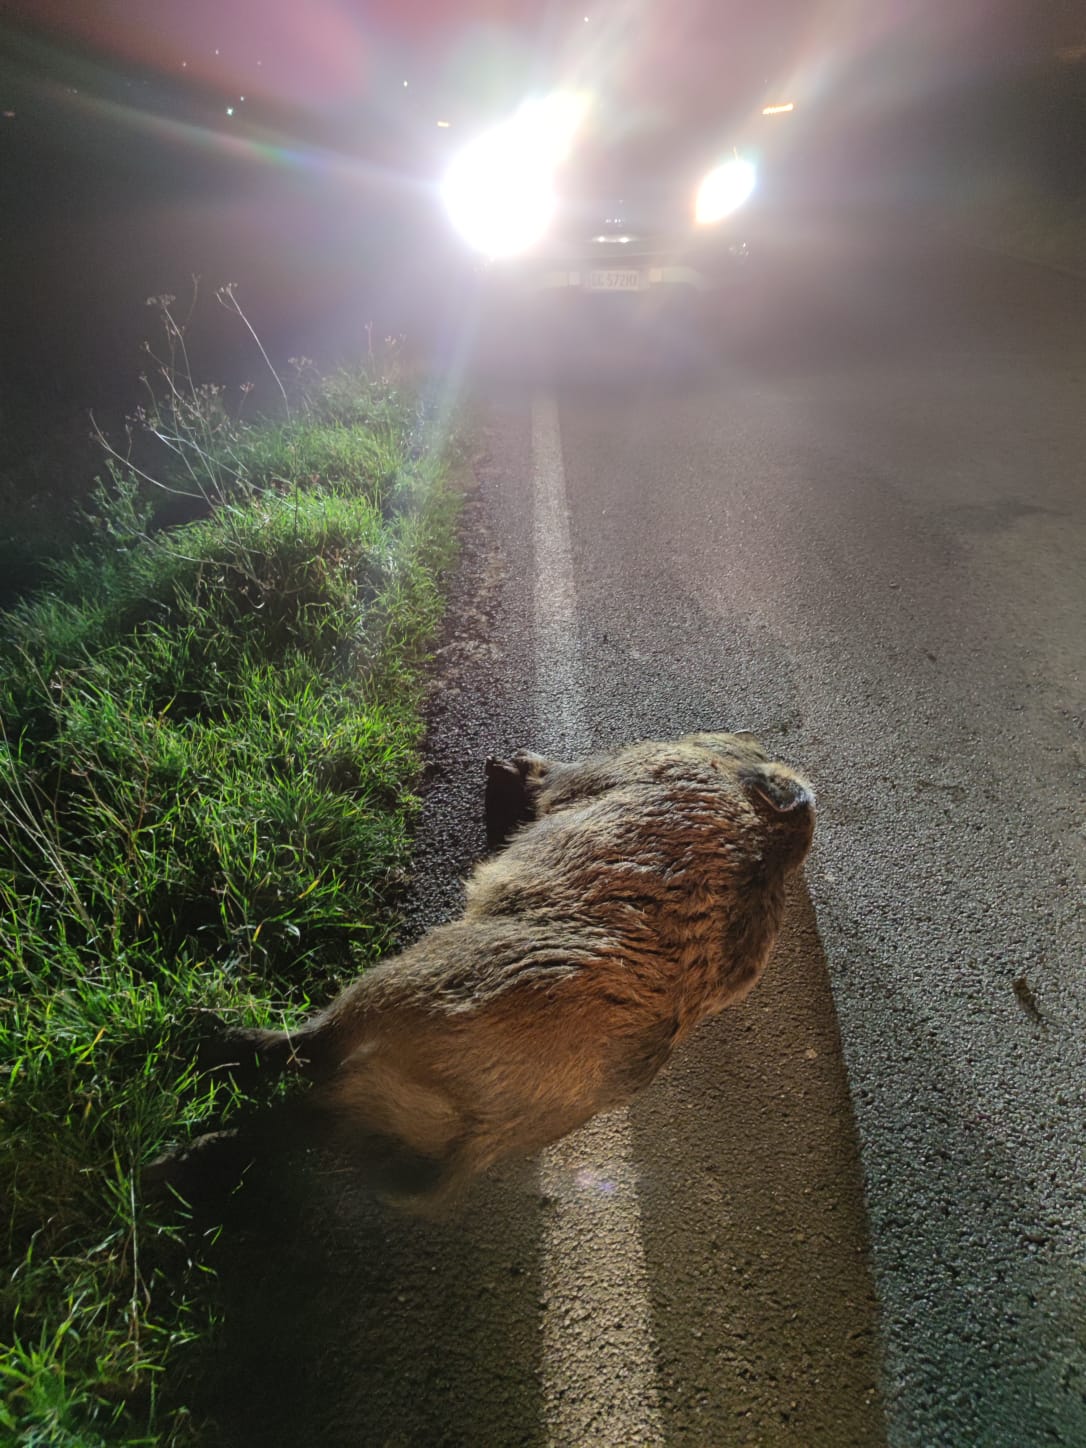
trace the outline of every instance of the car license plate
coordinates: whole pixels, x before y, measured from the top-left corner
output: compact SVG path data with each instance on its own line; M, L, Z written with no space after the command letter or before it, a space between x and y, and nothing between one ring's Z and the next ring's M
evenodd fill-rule
M587 282L588 289L602 291L636 291L640 289L640 273L635 269L625 269L610 268L592 270L588 273Z

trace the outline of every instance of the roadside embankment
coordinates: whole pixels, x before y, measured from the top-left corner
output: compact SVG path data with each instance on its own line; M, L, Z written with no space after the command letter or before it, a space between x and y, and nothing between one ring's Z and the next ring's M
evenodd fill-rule
M0 1163L5 1261L0 1299L0 1438L60 1446L192 1441L185 1404L160 1405L163 1373L208 1338L215 1295L179 1202L147 1203L140 1169L161 1152L230 1117L236 1093L195 1069L208 1018L283 1026L383 952L397 928L396 899L408 865L429 651L442 613L443 578L455 555L456 493L447 481L450 438L410 384L373 361L363 371L305 383L273 420L241 423L218 389L199 387L172 363L144 423L162 467L115 453L76 544L50 565L48 580L3 616L0 650ZM164 527L162 501L189 521Z

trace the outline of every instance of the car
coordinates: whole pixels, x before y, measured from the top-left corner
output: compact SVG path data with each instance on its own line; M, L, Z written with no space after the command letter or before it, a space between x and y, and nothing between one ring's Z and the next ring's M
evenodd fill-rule
M677 300L698 307L708 294L742 281L752 251L747 222L759 182L754 156L721 144L717 137L674 132L658 127L617 129L594 123L585 102L560 93L527 103L508 121L477 136L454 157L445 174L442 193L453 228L475 253L485 293L500 309L549 306L561 298L574 307L608 307L648 314Z

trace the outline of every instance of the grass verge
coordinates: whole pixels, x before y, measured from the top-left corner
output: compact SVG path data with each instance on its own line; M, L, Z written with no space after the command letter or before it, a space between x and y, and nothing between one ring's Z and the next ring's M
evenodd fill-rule
M141 1199L140 1167L202 1125L230 1115L229 1093L198 1076L193 1063L207 1011L234 1021L284 1026L384 951L395 927L394 900L406 868L418 762L424 662L441 612L440 577L453 558L456 503L443 481L443 453L413 395L374 369L315 385L278 421L249 426L227 418L215 389L197 389L168 359L166 399L142 419L169 461L165 474L115 458L80 546L51 567L51 583L3 616L0 683L0 1187L8 1265L0 1290L0 1439L30 1445L181 1443L191 1435L183 1407L161 1408L159 1385L178 1348L209 1331L214 1295L183 1237L180 1213ZM169 503L188 493L196 518L177 527L156 526L154 499L165 476Z

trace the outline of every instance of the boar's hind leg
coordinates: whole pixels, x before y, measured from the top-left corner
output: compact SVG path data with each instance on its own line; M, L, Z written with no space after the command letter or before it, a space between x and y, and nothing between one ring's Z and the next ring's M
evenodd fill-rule
M464 1158L474 1144L474 1124L469 1113L427 1069L419 1070L400 1040L378 1041L370 1040L348 1057L337 1070L299 1102L300 1112L307 1115L317 1137L343 1159L349 1159L373 1189L401 1208L426 1214L436 1212L462 1185Z

